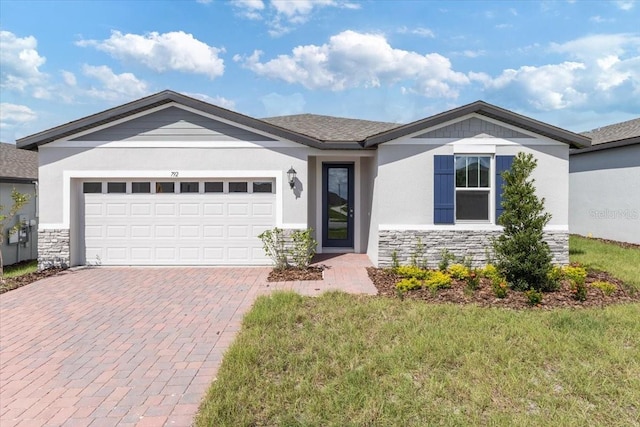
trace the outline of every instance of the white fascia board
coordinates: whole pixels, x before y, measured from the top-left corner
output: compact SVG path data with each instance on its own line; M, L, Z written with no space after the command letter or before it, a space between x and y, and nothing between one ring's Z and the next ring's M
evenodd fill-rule
M218 149L223 148L227 149L252 148L300 148L305 146L300 144L286 140L272 141L247 141L237 140L215 141L185 141L181 140L169 141L134 141L130 140L112 141L77 141L59 140L48 144L52 147L59 148L131 148L140 148L144 149L149 148L203 148Z

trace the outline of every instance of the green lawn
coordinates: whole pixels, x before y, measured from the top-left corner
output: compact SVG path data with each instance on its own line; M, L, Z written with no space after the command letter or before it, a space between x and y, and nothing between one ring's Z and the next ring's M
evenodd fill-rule
M595 309L541 311L537 310L516 311L469 306L433 305L412 301L329 293L317 298L302 297L292 293L276 293L269 297L260 297L245 318L241 332L225 356L216 381L212 385L197 418L197 426L320 426L529 425L583 426L588 425L627 426L640 424L640 304L624 305Z
M618 278L622 280L632 288L640 291L640 249L626 248L596 240L578 236L570 236L570 258L571 262L578 262L588 267L609 272Z
M4 268L4 278L9 278L21 276L30 273L37 271L37 260L33 260L28 263L24 263L17 265L8 266Z

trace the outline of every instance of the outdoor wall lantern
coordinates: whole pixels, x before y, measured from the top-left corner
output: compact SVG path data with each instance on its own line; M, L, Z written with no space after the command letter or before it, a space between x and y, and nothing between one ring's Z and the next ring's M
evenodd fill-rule
M293 167L291 167L287 172L288 182L292 190L295 186L295 181L297 173Z

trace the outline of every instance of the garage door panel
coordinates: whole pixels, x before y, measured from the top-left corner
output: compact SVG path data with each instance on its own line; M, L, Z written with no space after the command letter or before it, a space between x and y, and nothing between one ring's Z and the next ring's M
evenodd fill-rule
M275 195L229 194L203 194L85 194L85 235L86 261L93 264L97 258L104 265L252 265L270 263L263 251L261 242L257 235L275 226Z

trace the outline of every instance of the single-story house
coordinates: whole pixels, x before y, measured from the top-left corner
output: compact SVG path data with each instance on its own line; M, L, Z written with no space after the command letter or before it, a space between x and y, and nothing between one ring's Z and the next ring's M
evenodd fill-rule
M592 139L592 147L570 150L570 205L569 228L571 233L631 243L640 244L640 118L599 128L584 134Z
M257 235L267 228L313 229L320 253L339 252L367 253L374 265L390 265L394 252L400 261L408 259L421 240L431 265L437 262L444 247L459 256L472 255L476 264L485 263L490 238L502 232L496 220L501 210L501 172L509 167L517 152L533 153L539 163L534 175L539 196L546 199L546 210L553 215L545 233L557 263L568 262L568 196L569 148L589 146L588 138L480 101L404 125L305 114L259 120L168 90L20 139L19 148L39 151L40 173L40 235L39 258L42 268L51 265L255 265L268 263Z
M3 235L3 241L0 247L4 265L10 265L22 261L37 259L37 253L38 208L37 204L38 184L38 153L17 149L15 144L0 143L0 206L5 207L2 213L7 214L13 204L11 195L14 188L21 193L31 195L30 200L17 214L15 218L6 224L0 231ZM9 234L9 230L13 228L19 221L24 225L19 233Z

